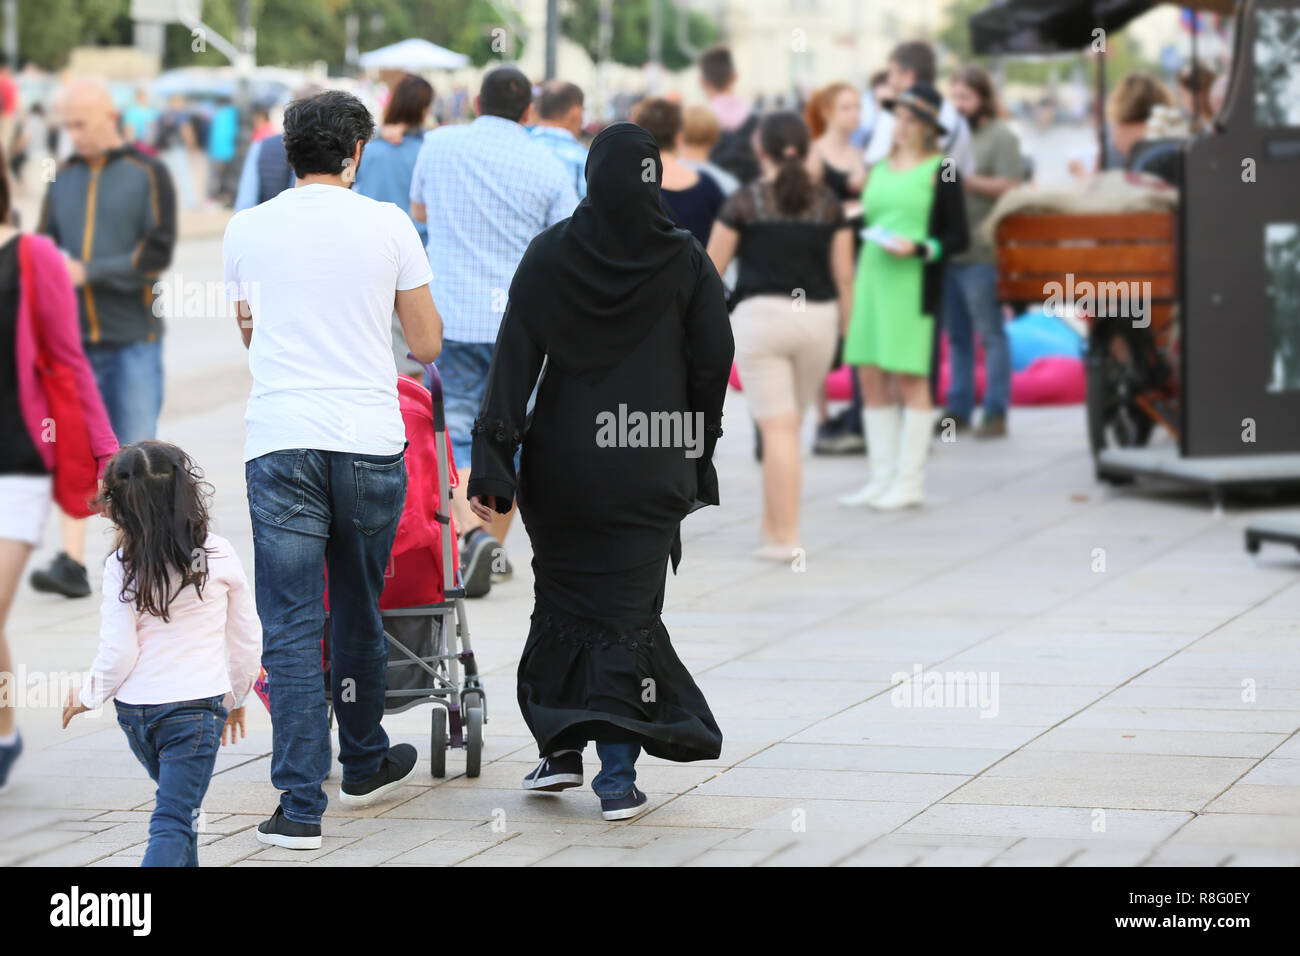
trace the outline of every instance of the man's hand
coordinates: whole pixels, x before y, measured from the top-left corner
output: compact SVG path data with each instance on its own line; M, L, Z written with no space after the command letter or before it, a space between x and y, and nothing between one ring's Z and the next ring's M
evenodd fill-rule
M487 524L496 517L496 497L489 495L476 495L469 499L469 503L472 513Z
M64 704L62 724L63 729L66 729L72 718L79 714L89 711L90 709L82 704L79 698L78 690L72 687L69 691Z
M246 708L241 706L230 711L222 731L222 746L233 745L240 738L246 738L246 728L245 724Z
M83 287L86 283L86 273L84 263L79 260L73 259L69 259L66 264L69 277L74 287Z

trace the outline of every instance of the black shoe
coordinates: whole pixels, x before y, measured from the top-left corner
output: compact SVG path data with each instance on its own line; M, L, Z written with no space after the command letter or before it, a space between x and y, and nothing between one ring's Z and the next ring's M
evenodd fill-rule
M409 744L398 744L390 747L379 770L365 781L351 784L345 781L340 786L339 799L342 806L350 808L361 808L375 804L414 776L418 759L416 748Z
M581 785L583 780L581 751L567 750L543 758L537 767L523 779L523 789L552 792L559 791Z
M623 797L610 799L601 798L602 817L608 821L614 821L631 819L645 810L648 799L645 794L633 785L632 791Z
M461 574L466 596L470 598L479 598L489 593L492 582L492 567L493 557L501 546L486 530L476 529L468 534L461 542L461 553L462 559Z
M318 850L322 845L320 824L305 824L290 820L283 815L282 807L277 807L272 816L257 827L257 840L264 844L299 850Z
M85 597L91 593L85 566L71 558L65 552L60 552L47 568L37 568L30 576L30 583L35 590L46 593L57 593L70 598Z
M513 567L503 547L498 547L497 552L492 558L491 565L492 569L491 580L493 584L502 583L511 580L513 573Z
M24 750L21 734L15 732L15 742L8 745L0 745L0 794L8 788L10 775L13 766Z
M954 433L959 433L967 431L971 424L969 418L960 417L945 408L937 418L934 427L935 435L941 437L951 428Z

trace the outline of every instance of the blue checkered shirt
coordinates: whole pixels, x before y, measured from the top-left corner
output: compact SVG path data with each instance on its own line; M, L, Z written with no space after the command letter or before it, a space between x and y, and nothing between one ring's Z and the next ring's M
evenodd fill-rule
M427 133L416 162L411 185L411 202L425 205L428 235L427 249L434 278L430 289L444 325L444 339L468 343L494 342L505 307L508 289L516 268L532 238L543 229L571 215L578 200L568 171L546 146L536 140L519 124L496 116L482 116L469 124L442 127Z
M585 198L587 192L585 170L588 152L577 140L569 130L559 127L538 125L530 129L531 135L537 140L547 146L569 171L578 199Z

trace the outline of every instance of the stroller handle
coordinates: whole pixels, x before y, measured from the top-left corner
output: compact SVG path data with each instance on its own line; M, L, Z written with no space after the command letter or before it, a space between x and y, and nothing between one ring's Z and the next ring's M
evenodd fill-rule
M445 432L444 395L443 386L440 374L436 366L432 363L420 363L425 372L425 381L432 398L432 410L435 432ZM415 356L408 352L408 358L418 362Z

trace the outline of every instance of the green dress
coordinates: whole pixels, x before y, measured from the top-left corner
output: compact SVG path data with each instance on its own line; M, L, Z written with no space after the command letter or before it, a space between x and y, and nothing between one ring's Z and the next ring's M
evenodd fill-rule
M904 258L894 256L872 241L863 243L856 274L852 314L844 349L844 359L848 364L876 366L888 372L924 376L929 375L934 335L934 316L922 313L924 259L919 256ZM873 165L862 198L867 227L878 226L919 243L927 241L936 177L943 156L935 156L903 171L892 171L887 158Z

